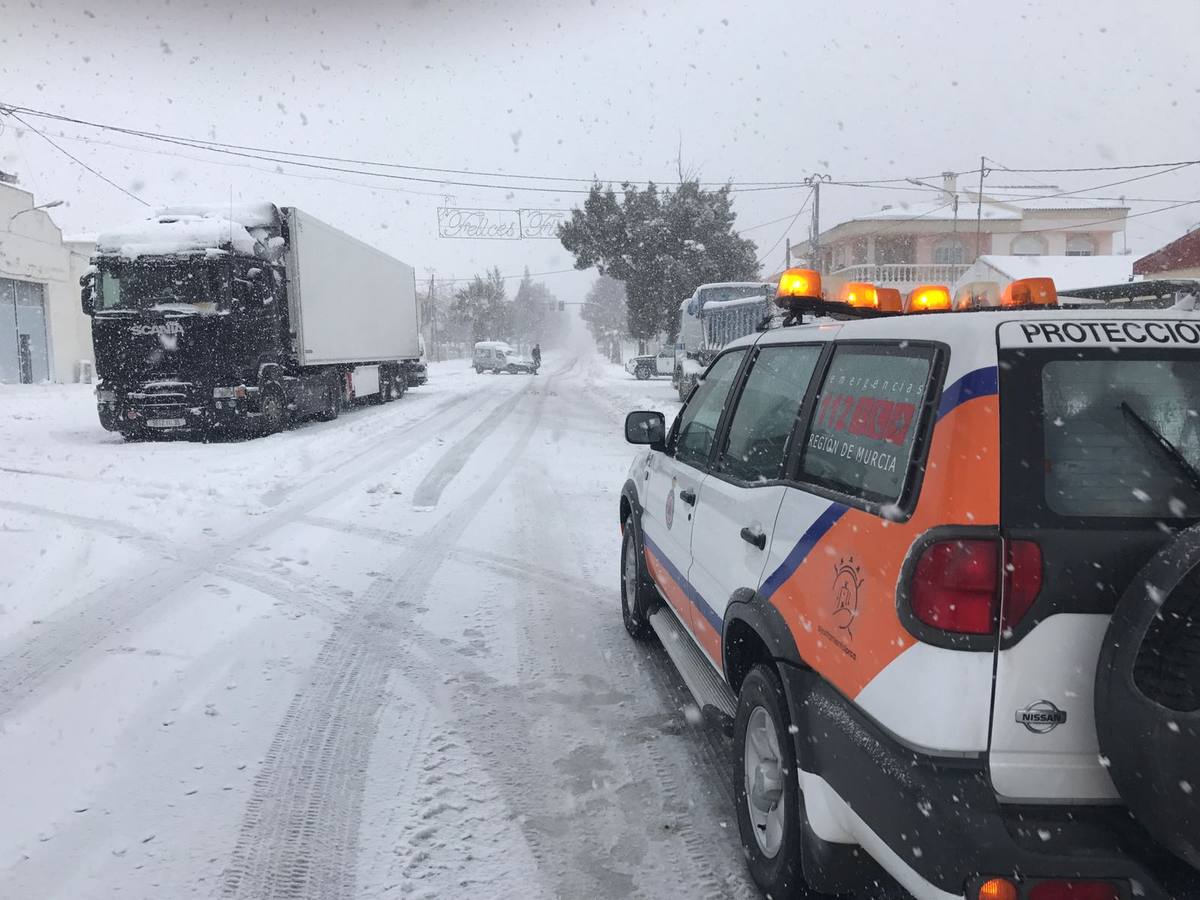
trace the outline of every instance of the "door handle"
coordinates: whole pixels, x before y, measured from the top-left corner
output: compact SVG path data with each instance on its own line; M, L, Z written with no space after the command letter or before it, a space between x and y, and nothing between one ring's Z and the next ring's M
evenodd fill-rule
M684 489L680 491L679 496L681 500L691 506L695 505L697 500L696 493L691 490Z
M766 535L761 531L753 529L749 527L743 527L740 532L741 538L761 550L764 550L766 545Z

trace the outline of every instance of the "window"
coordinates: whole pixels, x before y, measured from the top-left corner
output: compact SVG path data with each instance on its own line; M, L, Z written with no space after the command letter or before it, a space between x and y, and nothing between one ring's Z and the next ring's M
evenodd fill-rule
M1046 244L1043 238L1035 234L1022 234L1013 239L1010 248L1011 255L1044 255L1046 251Z
M820 346L776 346L762 348L756 357L733 415L725 448L717 465L720 472L738 480L750 482L776 479L782 476L788 441L821 351Z
M902 499L922 406L928 392L933 352L925 348L906 348L847 344L838 347L822 386L804 446L801 467L803 479L876 503L894 503Z
M1083 235L1077 235L1068 238L1066 246L1066 256L1092 256L1096 254L1096 246L1094 241L1090 237Z
M675 455L679 461L696 466L706 466L719 421L745 351L738 350L719 357L700 381L690 401L681 413L675 446Z
M964 262L965 252L962 243L957 239L944 239L936 244L933 250L933 263L938 264L960 264Z
M1179 518L1200 516L1200 492L1196 467L1200 467L1200 361L1179 359L1124 359L1106 350L1103 358L1058 360L1045 363L1041 375L1044 440L1044 488L1046 504L1056 513L1069 516Z

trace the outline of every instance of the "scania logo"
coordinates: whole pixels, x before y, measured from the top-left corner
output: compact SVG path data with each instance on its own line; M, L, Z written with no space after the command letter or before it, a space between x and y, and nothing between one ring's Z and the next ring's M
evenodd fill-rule
M174 321L160 324L140 324L131 326L129 330L131 334L139 336L169 336L180 335L184 333L184 329L181 323Z
M1045 700L1039 700L1016 712L1015 719L1017 723L1023 725L1029 732L1037 734L1046 734L1067 721L1067 712L1056 707L1052 702Z

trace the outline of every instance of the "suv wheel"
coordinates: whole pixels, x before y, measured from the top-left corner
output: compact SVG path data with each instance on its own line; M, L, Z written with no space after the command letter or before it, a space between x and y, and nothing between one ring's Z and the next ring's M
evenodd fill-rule
M640 365L635 368L635 377L639 380L648 380L651 376L651 370L646 366Z
M781 681L773 668L759 664L752 669L741 686L734 726L734 741L741 763L734 779L739 831L752 877L766 895L779 900L786 898L815 898L804 879L801 864L802 832L800 826L801 797L798 786L796 761L787 701Z
M653 609L654 600L633 518L629 516L624 523L621 558L621 586L622 616L626 630L636 640L643 641L648 639L653 632L649 622L649 616Z

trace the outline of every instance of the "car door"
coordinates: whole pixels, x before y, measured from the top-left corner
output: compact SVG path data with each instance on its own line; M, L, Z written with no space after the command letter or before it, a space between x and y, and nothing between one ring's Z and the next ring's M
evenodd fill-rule
M665 451L648 453L642 516L642 533L648 571L684 625L692 631L698 599L686 577L691 561L691 544L694 514L723 411L746 354L745 348L725 353L713 363L676 419Z
M755 350L709 474L703 483L695 511L692 541L692 563L687 576L696 593L698 615L693 629L702 648L718 668L722 668L721 639L725 609L738 589L758 589L768 555L767 548L785 490L784 469L799 413L823 349L821 344L801 345L768 345Z
M658 375L670 375L674 370L675 363L674 352L671 350L661 352L655 357L656 365L656 371Z

